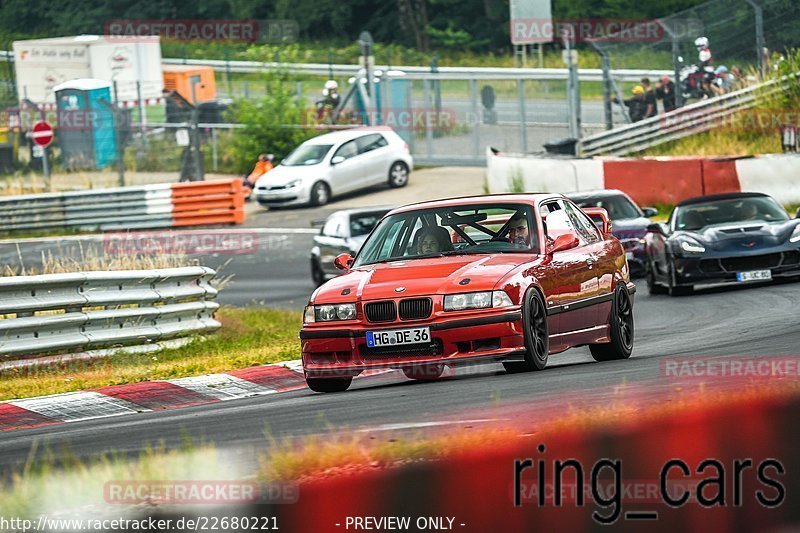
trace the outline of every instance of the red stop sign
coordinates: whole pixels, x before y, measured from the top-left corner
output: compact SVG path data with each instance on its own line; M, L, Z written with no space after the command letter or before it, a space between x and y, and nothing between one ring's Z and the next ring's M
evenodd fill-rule
M32 132L32 137L35 144L43 147L47 147L52 142L54 135L53 127L46 121L39 121L34 124Z

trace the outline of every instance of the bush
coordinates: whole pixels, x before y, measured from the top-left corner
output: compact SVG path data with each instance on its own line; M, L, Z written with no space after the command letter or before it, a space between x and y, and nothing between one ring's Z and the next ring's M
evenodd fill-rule
M297 99L295 83L282 73L268 75L266 95L256 99L238 99L232 107L230 121L236 123L242 124L246 127L235 130L230 140L222 150L222 161L231 165L231 170L242 174L250 171L259 153L273 153L278 161L290 153L297 145L314 136L316 132L306 126L307 110L302 102Z

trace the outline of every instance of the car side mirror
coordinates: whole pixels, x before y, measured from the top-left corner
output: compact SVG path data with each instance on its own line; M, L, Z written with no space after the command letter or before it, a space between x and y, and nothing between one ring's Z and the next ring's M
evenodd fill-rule
M354 258L348 253L343 253L334 258L334 265L337 269L345 271L349 271L353 264Z
M604 208L594 207L587 207L582 209L592 220L604 236L612 234L612 224L609 216L607 212Z
M578 237L572 233L567 233L559 236L550 244L548 246L547 250L548 254L553 254L557 252L568 250L577 247L579 243Z
M334 165L339 164L345 161L345 158L342 156L334 156L331 160L331 165Z
M652 223L647 226L646 229L648 233L653 233L658 234L663 236L667 236L668 230L665 224L661 223Z
M658 214L658 210L656 208L650 207L644 207L642 209L644 217L649 218L654 216Z
M795 218L800 219L800 208L798 208L797 212L796 210Z

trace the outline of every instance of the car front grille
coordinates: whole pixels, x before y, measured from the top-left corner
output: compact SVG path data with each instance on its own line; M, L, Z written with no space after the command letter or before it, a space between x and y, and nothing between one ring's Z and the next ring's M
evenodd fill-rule
M432 300L429 298L417 298L413 299L405 299L400 301L399 306L399 313L401 320L409 320L424 319L429 317L432 311Z
M781 253L774 253L757 256L724 258L719 260L723 269L729 272L736 272L770 268L774 268L780 265L781 261Z
M364 305L364 312L366 317L369 322L390 322L396 320L397 316L395 304L393 301L382 301L380 302L370 302Z
M438 356L443 354L443 344L441 339L434 339L433 341L425 344L417 345L407 345L374 347L370 347L365 344L360 345L359 351L361 356L373 358L378 357Z
M708 274L721 273L733 273L754 270L778 268L778 267L796 265L800 263L800 251L789 251L781 253L773 253L769 254L745 257L734 257L715 259L702 259L699 264L700 271Z

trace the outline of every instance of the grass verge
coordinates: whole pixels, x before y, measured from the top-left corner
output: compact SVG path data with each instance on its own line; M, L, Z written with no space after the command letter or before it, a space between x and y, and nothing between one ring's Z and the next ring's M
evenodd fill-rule
M0 371L0 400L5 400L85 390L108 386L152 380L168 379L228 371L258 365L296 359L298 355L297 333L300 329L302 317L300 312L251 308L223 308L217 314L217 319L223 324L219 332L205 338L199 338L179 348L169 348L153 353L125 354L121 353L100 359L46 367L36 367L32 370L17 369Z

